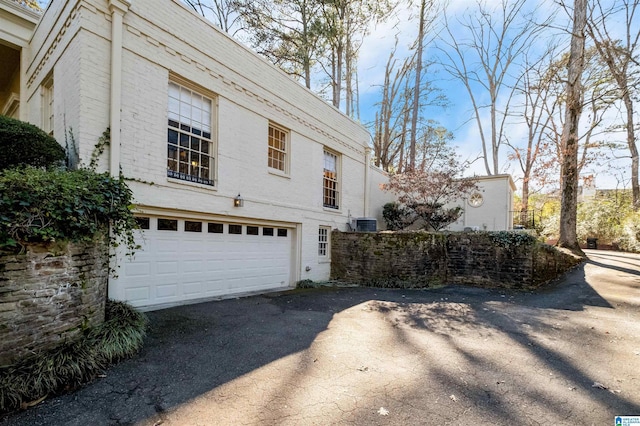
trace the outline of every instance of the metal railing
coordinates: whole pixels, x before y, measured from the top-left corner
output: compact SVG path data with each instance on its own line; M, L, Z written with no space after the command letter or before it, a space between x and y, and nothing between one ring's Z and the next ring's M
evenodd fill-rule
M534 229L536 225L539 221L539 213L537 218L535 210L531 209L532 210L523 210L511 211L513 218L513 223L514 229Z

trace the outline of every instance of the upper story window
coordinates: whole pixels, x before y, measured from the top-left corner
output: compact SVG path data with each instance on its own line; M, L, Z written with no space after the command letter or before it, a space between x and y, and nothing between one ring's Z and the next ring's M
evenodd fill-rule
M324 149L323 190L323 206L328 208L337 209L339 208L339 176L338 174L340 157L335 153Z
M208 185L214 185L214 140L212 136L213 109L214 103L212 99L197 92L174 82L169 82L168 113L168 148L167 177Z
M53 136L54 132L54 84L53 77L51 74L43 81L41 90L42 96L42 129L49 135Z
M289 132L277 125L270 123L268 131L268 167L286 174L288 173L288 163Z

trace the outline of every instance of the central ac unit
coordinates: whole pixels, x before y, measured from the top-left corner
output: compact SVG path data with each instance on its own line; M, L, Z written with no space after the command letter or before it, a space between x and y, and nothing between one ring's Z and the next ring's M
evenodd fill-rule
M362 217L360 218L352 219L351 227L353 231L362 232L377 232L377 222L376 218L366 217Z

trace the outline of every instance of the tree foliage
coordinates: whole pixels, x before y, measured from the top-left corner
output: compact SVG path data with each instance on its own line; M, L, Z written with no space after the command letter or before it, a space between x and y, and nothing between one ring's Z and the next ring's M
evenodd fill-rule
M55 166L64 164L65 156L65 149L53 138L35 126L6 116L0 115L0 170L6 169L12 167L23 166L46 167Z
M121 239L131 251L136 248L133 232L137 227L131 208L132 204L132 193L122 178L112 178L107 173L99 174L87 169L68 171L61 169L46 170L28 167L8 169L0 172L0 249L12 250L30 242L50 242L62 240L79 241L90 241L100 232L106 232L110 229L114 238L111 242L116 246Z
M422 169L417 169L391 175L387 184L383 185L383 189L397 195L400 205L396 207L402 214L399 224L406 223L405 227L417 221L421 222L422 228L438 231L444 228L458 219L462 213L462 209L458 204L477 188L475 179L461 177L465 165L460 163L453 149L442 143L431 145L433 155L428 157L432 161Z

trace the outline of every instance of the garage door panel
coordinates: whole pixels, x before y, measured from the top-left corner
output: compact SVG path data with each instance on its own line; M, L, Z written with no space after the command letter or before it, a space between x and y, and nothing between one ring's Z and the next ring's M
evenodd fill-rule
M144 302L150 298L150 288L146 286L142 287L134 287L126 289L125 296L126 300L135 305L137 302Z
M155 263L156 267L156 274L161 275L174 274L178 274L178 262L174 261L159 261Z
M151 219L151 229L143 231L137 242L143 246L132 259L126 259L118 277L110 286L110 296L131 302L135 306L151 306L155 304L174 303L187 300L271 289L285 288L289 285L291 273L292 233L289 229L286 237L268 236L261 235L263 227L259 227L259 235L247 235L247 224L242 225L242 234L228 234L229 226L224 225L224 233L208 233L207 221L203 222L203 232L186 232L184 220L178 218L178 231L157 230L157 220ZM275 233L278 228L273 226Z
M156 290L156 294L157 298L161 299L172 298L176 298L178 295L178 284L163 284L159 283L155 286Z
M149 275L151 270L151 266L149 262L139 262L137 263L129 263L124 265L126 275L132 277L139 276L143 277Z

